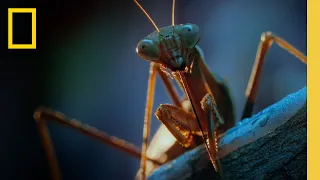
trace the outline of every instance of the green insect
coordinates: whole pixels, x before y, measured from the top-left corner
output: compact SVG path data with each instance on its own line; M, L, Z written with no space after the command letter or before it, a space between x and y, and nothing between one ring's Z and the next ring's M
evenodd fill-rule
M204 143L213 166L217 172L222 173L223 169L219 166L219 155L220 153L218 145L219 137L227 130L235 125L232 102L227 86L218 76L211 73L205 63L203 53L200 47L197 45L200 39L199 28L196 24L183 24L175 25L174 18L175 0L173 0L172 11L172 25L164 27L159 29L151 18L138 2L134 1L146 15L157 30L141 40L138 44L136 50L138 54L141 58L150 62L150 71L148 83L147 96L144 121L143 142L141 151L135 146L123 140L119 139L88 125L83 124L77 120L73 120L58 112L45 108L38 108L34 114L48 159L53 179L57 180L61 178L57 160L55 156L54 149L46 125L46 120L52 120L75 129L85 134L141 159L140 170L135 178L145 180L150 173L162 164L172 160L186 151ZM272 44L274 42L306 64L307 62L307 57L283 39L274 35L270 31L262 34L255 62L247 88L246 95L246 103L243 112L242 118L251 117L254 104L256 99L261 71L265 55ZM150 125L152 114L154 94L157 73L164 83L169 95L173 101L173 105L169 104L161 104L156 111L155 115L162 123L149 145ZM176 80L185 94L185 99L179 99L177 92L171 81L172 78Z

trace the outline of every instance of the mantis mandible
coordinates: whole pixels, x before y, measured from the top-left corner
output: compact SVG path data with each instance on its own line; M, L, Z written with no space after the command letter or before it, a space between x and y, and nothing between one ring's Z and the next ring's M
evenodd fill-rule
M159 29L148 14L138 2L134 1L148 18L157 30L141 40L138 44L136 50L138 54L141 58L150 62L150 70L148 84L143 133L143 141L141 151L133 145L125 141L109 135L93 127L71 119L58 112L45 108L40 108L35 111L34 116L37 123L40 135L42 139L51 170L52 178L56 180L61 178L61 176L45 120L52 120L78 130L83 133L141 159L139 172L137 178L145 180L152 169L147 170L147 165L155 165L154 168L161 164L171 160L188 149L196 147L200 144L204 143L213 166L217 172L222 173L222 171L217 154L219 149L218 144L218 137L222 135L227 130L234 126L235 122L232 102L226 83L218 76L211 73L204 60L204 55L200 47L197 45L200 39L199 27L194 24L182 24L176 25L174 19L175 0L173 0L172 11L172 25L164 27ZM267 52L270 47L274 42L306 64L308 60L306 56L283 39L268 32L261 34L261 39L259 44L255 61L247 88L246 93L246 102L241 119L250 117L256 100L260 76L264 59ZM160 128L148 147L154 95L157 73L164 83L169 95L173 101L173 105L169 104L161 104L156 111L155 116L164 124ZM155 158L147 157L147 150L154 146L163 132L168 130L177 142L166 148ZM185 94L186 98L181 100L178 95L170 79L174 78L180 86ZM165 154L166 158L161 160L160 156Z

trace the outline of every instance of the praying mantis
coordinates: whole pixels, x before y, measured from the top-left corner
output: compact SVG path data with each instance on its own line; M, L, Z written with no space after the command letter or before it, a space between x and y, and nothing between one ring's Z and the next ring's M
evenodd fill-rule
M141 158L141 167L137 176L140 179L146 179L148 174L155 168L160 165L171 160L188 149L192 149L200 144L204 143L213 166L217 172L223 172L219 164L217 140L224 132L234 126L235 122L232 103L226 83L221 80L218 76L211 73L205 63L203 53L200 47L197 45L200 39L198 26L194 24L184 24L176 25L174 21L174 10L175 0L173 0L172 13L172 25L165 27L159 29L151 18L138 2L135 0L136 3L149 19L154 26L156 30L138 43L136 50L138 54L141 58L150 62L150 72L148 84L146 105L144 121L143 139L143 143L141 151L133 145L120 139L111 136L93 127L71 119L58 112L45 108L40 108L35 111L34 118L37 123L40 135L49 161L53 179L61 179L57 161L54 154L53 146L46 128L46 120L52 120L78 130L85 134L126 152L136 157ZM256 58L246 92L246 103L243 112L242 118L246 118L251 116L254 103L256 99L258 88L260 75L265 55L272 44L274 42L289 52L294 55L304 63L308 63L306 56L284 40L268 32L262 34ZM173 105L167 104L163 104L159 106L155 113L156 116L163 124L149 145L150 128L150 124L152 113L155 84L155 80L157 73L164 83L169 95L172 99ZM164 137L173 138L178 143L173 143L154 158L148 155L147 151L161 143L159 139ZM186 98L181 100L178 96L170 78L172 78L176 80L185 94ZM172 137L162 135L169 132Z

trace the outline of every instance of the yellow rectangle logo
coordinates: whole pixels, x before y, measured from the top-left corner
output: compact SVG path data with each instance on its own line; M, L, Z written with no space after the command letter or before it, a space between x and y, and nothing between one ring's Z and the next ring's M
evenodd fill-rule
M36 8L8 8L8 49L36 49ZM13 44L13 13L31 13L32 15L32 43L30 44Z

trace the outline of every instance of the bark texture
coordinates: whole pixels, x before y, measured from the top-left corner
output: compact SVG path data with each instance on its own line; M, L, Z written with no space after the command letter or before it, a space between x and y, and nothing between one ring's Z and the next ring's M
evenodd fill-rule
M219 140L219 154L222 170L219 176L213 168L204 146L202 145L180 156L176 159L162 166L153 172L148 178L152 180L157 179L164 179L168 180L175 179L237 179L306 179L307 165L306 166L307 156L307 87L287 96L278 102L268 107L250 118L245 119L241 121L234 127L226 132Z

